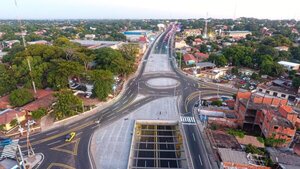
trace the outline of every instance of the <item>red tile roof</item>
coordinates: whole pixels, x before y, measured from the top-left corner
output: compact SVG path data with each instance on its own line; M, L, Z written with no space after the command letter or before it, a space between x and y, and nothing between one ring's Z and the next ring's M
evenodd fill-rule
M0 109L4 109L11 108L9 101L9 95L7 95L0 98Z
M36 100L32 102L25 105L26 106L21 107L22 110L30 111L34 111L39 109L40 108L46 108L46 109L51 106L54 101L55 101L55 97L53 95L54 92L51 90L38 90L36 96Z
M18 111L11 109L7 109L3 111L2 112L0 115L0 124L7 124L11 122L12 120L16 118L16 114L18 114L19 117L23 116L27 113Z
M194 60L196 63L196 58L191 54L185 54L183 59L184 59L185 62L192 60Z
M209 58L209 55L201 52L197 52L194 54L195 56L198 60L198 61L202 61Z
M140 37L139 40L139 42L147 43L148 41L147 37Z

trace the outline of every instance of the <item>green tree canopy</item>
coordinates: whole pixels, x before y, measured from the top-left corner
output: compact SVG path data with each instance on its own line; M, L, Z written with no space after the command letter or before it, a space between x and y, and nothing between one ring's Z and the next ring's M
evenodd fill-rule
M106 99L108 95L112 92L112 87L114 83L113 76L113 75L110 71L104 70L94 70L89 73L91 78L94 82L93 95L102 100Z
M56 120L60 120L65 118L68 117L78 114L78 113L83 111L82 108L82 100L76 96L74 96L72 91L68 90L62 90L54 95L57 99L56 105L55 103L54 107L54 115Z
M11 94L9 96L10 104L13 106L15 106L19 107L24 105L34 100L34 97L32 91L31 93L28 89L20 88L22 89L17 89L11 92Z

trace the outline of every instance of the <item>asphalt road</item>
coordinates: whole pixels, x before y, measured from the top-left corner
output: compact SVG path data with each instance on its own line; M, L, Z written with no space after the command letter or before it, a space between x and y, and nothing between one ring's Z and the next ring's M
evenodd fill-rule
M144 58L145 62L141 62L141 68L137 76L128 82L124 94L120 97L118 101L103 110L72 124L41 133L36 134L31 137L31 142L36 153L44 153L45 159L39 168L43 169L60 168L58 167L85 169L94 168L89 158L89 142L92 135L95 130L100 127L111 123L123 117L138 108L156 99L163 97L177 95L181 95L183 102L179 106L181 114L187 113L190 106L197 95L195 92L201 91L205 91L209 94L215 93L217 85L198 81L182 73L177 68L174 63L173 55L174 45L173 39L174 32L169 29L153 42L150 47L155 53L164 54L168 54L170 58L170 62L174 73L162 73L147 75L143 75L146 63L151 51L149 49ZM197 168L205 168L209 169L209 161L203 144L201 135L195 126L184 126L184 129L187 134L188 145L191 151L193 165ZM155 77L167 77L175 79L179 81L180 85L174 89L158 89L152 88L146 85L146 81ZM72 131L76 131L77 135L71 143L66 143L64 140L65 135ZM147 97L137 101L133 102L138 93L147 94ZM24 139L21 139L20 142L23 152L26 153L26 143ZM219 87L220 94L223 92L228 92L230 89ZM95 123L95 121L100 119L100 125Z

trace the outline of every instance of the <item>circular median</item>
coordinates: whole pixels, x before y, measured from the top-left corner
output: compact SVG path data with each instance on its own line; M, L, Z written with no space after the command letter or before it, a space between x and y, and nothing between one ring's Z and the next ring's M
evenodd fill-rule
M153 78L148 80L147 79L146 85L152 88L163 89L168 88L172 88L176 87L181 83L177 80L172 78Z

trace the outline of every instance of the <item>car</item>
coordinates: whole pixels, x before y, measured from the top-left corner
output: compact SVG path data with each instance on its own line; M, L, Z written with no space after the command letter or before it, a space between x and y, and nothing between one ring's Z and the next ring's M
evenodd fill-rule
M68 142L72 141L76 134L76 132L70 132L70 133L66 135L65 140L67 142Z
M1 138L0 141L0 146L4 146L9 145L12 143L12 139L8 138Z

